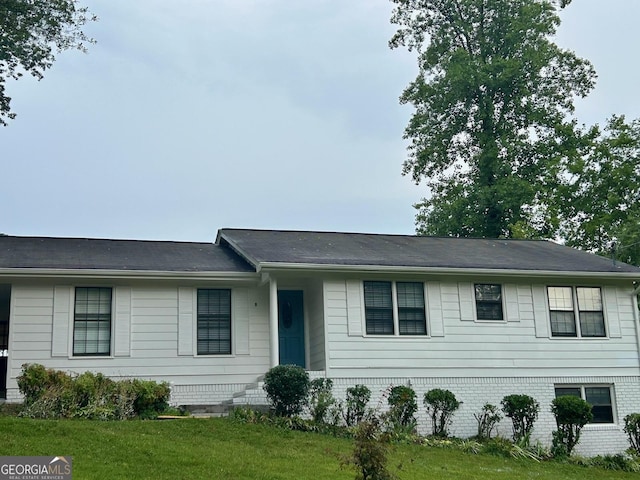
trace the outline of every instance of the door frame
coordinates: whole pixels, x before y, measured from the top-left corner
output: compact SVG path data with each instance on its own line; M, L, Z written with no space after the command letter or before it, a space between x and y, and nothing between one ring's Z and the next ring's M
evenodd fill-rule
M300 325L302 329L302 336L301 340L303 368L307 369L309 361L308 342L308 333L307 316L304 290L300 288L283 288L277 290L278 308L278 347L279 352L278 357L278 364L282 364L282 350L280 342L280 318L281 313L280 308L281 293L295 293L299 294L301 303L300 308Z

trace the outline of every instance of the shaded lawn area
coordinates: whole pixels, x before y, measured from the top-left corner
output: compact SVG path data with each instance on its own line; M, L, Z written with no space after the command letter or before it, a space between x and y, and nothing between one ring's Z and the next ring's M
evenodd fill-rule
M236 424L228 419L183 419L179 420L104 422L77 420L35 420L0 416L0 455L65 455L73 457L73 474L75 479L151 479L155 480L172 479L354 479L354 470L340 467L340 456L351 452L352 441L318 434L287 431L263 425ZM400 479L502 480L525 479L547 480L596 478L600 480L640 478L638 474L592 469L553 462L536 463L530 460L517 460L491 456L466 454L456 450L409 445L397 445L392 448L391 465L403 465L397 473Z

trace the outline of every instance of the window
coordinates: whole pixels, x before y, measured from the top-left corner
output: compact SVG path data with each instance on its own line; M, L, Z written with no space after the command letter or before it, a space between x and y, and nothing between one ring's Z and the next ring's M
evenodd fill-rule
M198 289L197 294L197 352L200 355L219 354L231 354L231 290L225 289Z
M364 281L364 288L366 333L372 335L394 335L397 330L400 335L427 335L426 322L424 288L423 283L413 282Z
M400 335L426 335L426 317L425 312L424 289L423 284L414 282L400 282L396 283L398 311L399 331Z
M612 402L611 386L596 386L587 385L583 386L559 386L555 388L555 396L558 397L564 395L573 395L583 399L592 405L593 420L589 423L614 423L613 407Z
M600 288L596 287L548 287L548 294L550 315L552 336L565 337L602 337L606 336L602 301ZM576 323L576 311L579 321Z
M366 326L366 333L377 335L394 335L394 329L392 291L391 282L377 281L369 281L364 283L365 312Z
M503 311L501 285L497 284L475 284L476 319L481 320L504 320Z
M112 288L82 287L76 287L75 292L74 327L73 338L73 355L110 355Z

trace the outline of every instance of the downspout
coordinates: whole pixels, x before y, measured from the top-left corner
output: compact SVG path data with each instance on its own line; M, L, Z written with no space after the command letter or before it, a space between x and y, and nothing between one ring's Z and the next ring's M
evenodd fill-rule
M270 366L273 367L279 365L279 348L278 325L278 295L277 280L271 276L269 279L270 304L269 325L270 347Z
M638 350L637 352L640 359L640 321L638 307L638 295L640 292L640 284L638 284L631 294L634 322Z

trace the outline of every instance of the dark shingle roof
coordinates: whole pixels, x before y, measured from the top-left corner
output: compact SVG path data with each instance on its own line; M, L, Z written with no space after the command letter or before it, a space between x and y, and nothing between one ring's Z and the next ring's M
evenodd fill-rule
M267 263L360 266L484 269L547 271L568 272L615 272L638 273L640 278L640 268L618 262L614 265L612 260L548 241L461 238L326 232L221 229L217 241L223 244L228 243L255 264Z
M205 272L250 272L255 270L229 249L212 243L192 243L182 242L61 238L0 236L0 268L82 269L138 271Z

